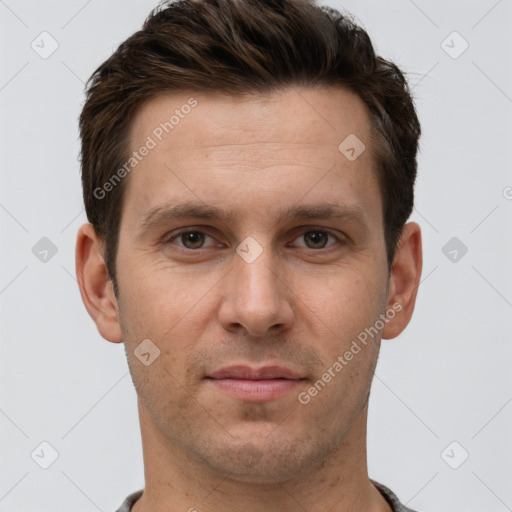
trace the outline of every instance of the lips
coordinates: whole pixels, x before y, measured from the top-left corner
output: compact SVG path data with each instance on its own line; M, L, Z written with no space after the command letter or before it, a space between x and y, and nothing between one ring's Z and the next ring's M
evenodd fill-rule
M232 366L230 367L226 367L212 373L207 377L214 379L233 379L254 380L285 379L298 380L303 378L300 373L289 368L281 366L267 366L259 368L254 368L247 366Z
M266 402L274 400L295 390L302 384L305 379L298 371L282 366L268 366L257 368L246 366L229 366L213 372L207 376L207 381L218 391L240 400L254 402Z

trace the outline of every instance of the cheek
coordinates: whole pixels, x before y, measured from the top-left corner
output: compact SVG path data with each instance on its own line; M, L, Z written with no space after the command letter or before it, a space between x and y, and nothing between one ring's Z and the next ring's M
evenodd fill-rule
M382 277L367 267L364 271L344 268L335 273L312 280L304 280L301 285L297 287L297 295L300 299L302 315L324 332L323 338L331 339L336 349L341 349L348 342L356 337L362 330L373 325L381 312L386 299L386 287Z
M164 326L168 329L177 324L199 304L216 282L214 276L204 273L200 275L189 272L180 271L162 263L139 265L133 264L125 268L122 293L126 307L131 311L135 318L146 319L147 327L158 329Z
M303 294L309 293L301 310L301 316L310 324L306 326L322 364L310 386L306 391L311 399L310 411L318 420L319 427L325 428L325 413L326 407L342 423L352 414L356 414L365 402L373 376L380 346L380 336L367 336L365 331L374 325L382 310L382 306L385 301L385 286L372 279L370 274L361 275L357 272L346 273L330 277L329 284L324 287L304 287Z
M217 273L196 275L190 273L178 272L168 269L148 268L125 271L121 296L121 324L124 331L125 341L132 351L142 340L149 338L157 345L165 359L178 373L185 372L185 363L200 339L212 318L214 310L215 285L220 281Z

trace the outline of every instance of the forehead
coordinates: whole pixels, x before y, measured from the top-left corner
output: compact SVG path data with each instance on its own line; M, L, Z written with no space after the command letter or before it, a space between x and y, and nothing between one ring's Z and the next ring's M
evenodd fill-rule
M135 153L145 146L150 147L131 173L127 185L125 204L133 206L139 215L156 206L188 196L217 205L231 200L232 206L249 206L249 199L258 199L263 211L268 211L268 204L276 201L295 202L305 195L316 202L320 197L332 203L340 200L344 203L357 202L357 192L366 188L370 193L376 190L375 166L370 137L370 119L365 105L356 94L341 88L290 88L275 92L234 97L216 93L201 94L196 92L163 95L153 98L142 106L133 120L130 135L130 150Z
M132 122L130 138L133 148L148 135L153 134L156 139L162 138L169 144L179 135L181 145L193 146L234 144L275 141L306 144L337 144L352 132L368 139L370 122L366 106L354 92L338 87L327 87L308 88L290 87L281 90L265 93L256 93L234 96L217 93L180 92L175 94L164 94L154 97L143 104Z

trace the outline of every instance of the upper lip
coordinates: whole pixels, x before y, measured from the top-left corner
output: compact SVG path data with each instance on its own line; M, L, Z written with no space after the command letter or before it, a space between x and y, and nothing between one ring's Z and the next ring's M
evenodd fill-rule
M303 378L301 374L293 369L277 365L265 366L257 368L241 365L222 368L211 373L206 377L216 379L238 379L255 380L278 379L280 378L298 380Z

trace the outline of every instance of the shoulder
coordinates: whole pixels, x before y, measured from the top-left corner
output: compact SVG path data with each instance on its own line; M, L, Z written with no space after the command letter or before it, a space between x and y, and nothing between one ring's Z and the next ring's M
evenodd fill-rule
M142 496L143 490L139 490L131 494L125 499L120 507L116 512L130 512L135 502Z
M378 482L371 480L372 484L375 486L388 502L391 505L393 512L415 512L415 511L407 507L400 502L398 498L389 488Z

